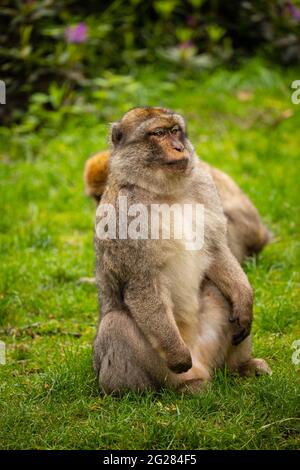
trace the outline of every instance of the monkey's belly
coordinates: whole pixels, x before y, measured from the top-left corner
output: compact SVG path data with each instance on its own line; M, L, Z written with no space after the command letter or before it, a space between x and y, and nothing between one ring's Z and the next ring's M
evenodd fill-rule
M181 334L184 340L189 343L193 340L191 336L197 334L199 322L200 298L199 294L200 288L204 275L208 268L210 262L203 250L195 251L187 251L182 243L174 244L174 250L165 267L164 272L168 279L173 303L173 313Z

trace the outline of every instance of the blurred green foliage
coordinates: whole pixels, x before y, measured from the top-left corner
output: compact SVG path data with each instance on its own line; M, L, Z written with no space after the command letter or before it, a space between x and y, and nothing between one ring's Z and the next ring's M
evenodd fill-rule
M7 91L7 105L0 107L0 119L5 124L22 120L26 109L30 106L30 111L58 109L63 105L75 110L89 102L94 93L106 94L111 79L114 85L115 73L133 75L137 64L164 64L178 72L197 69L210 69L224 63L235 64L242 58L258 53L282 64L298 63L300 56L300 1L276 0L232 1L212 0L101 0L86 0L82 2L75 0L1 0L0 17L0 79L5 80ZM40 123L43 117L38 114L37 118ZM124 86L121 80L120 89Z
M38 106L27 113L22 125L0 129L0 180L1 184L0 251L0 339L6 343L6 365L0 365L0 449L216 449L300 449L300 366L292 363L293 343L300 338L300 231L299 184L300 112L292 102L290 85L298 71L292 67L284 73L254 59L232 72L221 67L213 73L194 72L192 79L149 66L140 70L140 75L130 79L107 71L91 104L108 116L100 120L98 113L84 111L66 118L67 106L48 112ZM199 158L229 173L254 202L274 236L273 241L258 258L248 260L246 270L255 292L253 336L255 356L266 358L273 370L272 377L242 379L219 370L209 391L191 397L166 391L160 394L128 395L119 400L109 396L100 396L92 369L92 347L99 311L96 286L79 282L80 278L93 275L95 263L93 245L95 206L84 194L82 173L87 156L107 147L108 121L119 118L123 111L142 102L174 108L186 117L190 137ZM39 112L47 126L40 127L34 132L24 132ZM49 95L58 100L58 85Z

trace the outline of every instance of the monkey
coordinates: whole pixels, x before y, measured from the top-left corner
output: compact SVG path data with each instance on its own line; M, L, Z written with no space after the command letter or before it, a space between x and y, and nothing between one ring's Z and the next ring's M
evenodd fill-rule
M100 200L105 188L108 176L109 159L110 153L109 151L103 151L96 154L88 159L85 165L84 172L84 178L85 188L86 194L94 199L98 204Z
M229 249L226 237L226 223L221 203L209 170L203 162L197 163L193 148L186 135L186 124L181 116L164 108L135 108L124 115L120 121L112 126L111 134L112 150L110 158L110 170L100 204L112 203L117 207L117 195L121 193L127 196L130 202L143 202L146 206L154 202L195 201L204 204L206 220L204 249L192 254L183 253L182 244L174 240L146 240L95 239L96 255L96 278L101 299L102 313L94 346L94 367L98 375L100 388L107 393L121 394L126 390L137 390L156 389L166 386L197 391L211 378L214 368L228 364L231 369L244 373L252 372L270 373L270 369L264 360L251 358L250 328L252 319L252 290L245 274ZM214 174L216 181L220 176L218 172ZM257 243L252 249L260 250Z

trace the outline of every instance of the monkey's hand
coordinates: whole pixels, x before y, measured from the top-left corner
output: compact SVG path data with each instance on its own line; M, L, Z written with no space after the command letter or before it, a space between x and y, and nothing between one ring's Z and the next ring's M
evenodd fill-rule
M235 330L234 334L232 338L232 344L237 345L243 341L249 335L251 331L251 327L253 316L253 298L252 289L248 283L243 289L238 289L238 295L235 295L233 299L233 305L230 313L229 320L231 323L235 323Z
M166 360L168 368L173 372L177 374L179 374L188 371L192 366L192 360L189 349L185 346L178 350L177 349L176 353L173 353L169 351L166 355Z

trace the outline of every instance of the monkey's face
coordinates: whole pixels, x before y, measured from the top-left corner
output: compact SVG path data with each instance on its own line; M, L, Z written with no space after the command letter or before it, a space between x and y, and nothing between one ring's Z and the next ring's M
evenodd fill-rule
M135 108L124 115L121 121L113 124L111 135L112 149L111 168L118 170L119 174L127 175L129 181L133 182L134 176L148 180L152 178L153 184L160 179L160 185L163 180L176 180L186 174L190 173L194 163L194 149L187 138L185 121L180 115L163 108Z
M187 170L191 157L189 149L187 147L185 131L176 118L166 120L158 119L154 120L146 131L145 139L148 140L151 151L147 159L149 165L160 166L164 171L173 172L181 172Z

